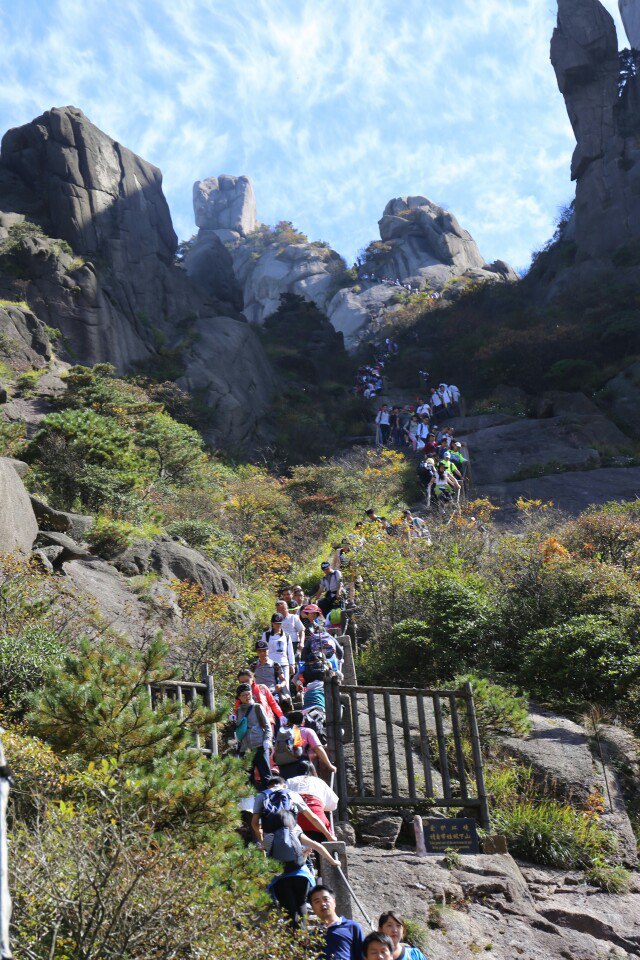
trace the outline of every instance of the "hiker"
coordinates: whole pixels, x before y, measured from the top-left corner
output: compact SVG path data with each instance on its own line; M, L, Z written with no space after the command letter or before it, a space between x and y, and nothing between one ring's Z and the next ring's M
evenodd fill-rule
M393 941L384 933L377 931L370 934L366 937L363 943L363 956L364 960L392 960L393 954Z
M269 658L269 644L267 640L261 639L256 642L254 649L258 657L257 661L252 665L255 680L257 684L266 686L273 695L276 700L280 701L282 697L286 697L288 692L282 667Z
M239 671L237 675L238 684L250 684L254 701L262 706L272 727L272 731L275 733L284 715L280 707L267 686L256 683L254 675L250 668L246 667ZM237 714L240 704L239 698L235 704L235 713Z
M272 777L268 782L265 790L256 795L251 825L256 844L269 857L280 862L284 871L272 881L269 888L271 894L289 915L295 927L303 917L303 910L310 888L314 886L315 880L311 866L307 861L307 856L313 850L333 863L332 858L321 844L306 836L296 824L299 811L305 811L308 820L322 831L322 825L299 795L288 790L282 777Z
M434 458L426 455L417 468L418 477L426 492L431 481L436 477L437 473Z
M317 732L311 728L309 718L301 711L293 711L288 714L288 723L298 727L302 743L302 756L304 761L313 765L316 771L320 765L330 774L338 771L331 762Z
M285 686L288 689L291 669L295 667L295 658L291 638L283 629L283 623L284 617L279 613L274 613L271 618L271 628L263 633L261 640L268 643L268 655L270 659L281 667Z
M272 729L263 706L253 700L252 688L249 683L241 683L236 690L236 696L240 703L236 716L235 736L238 744L238 753L242 757L251 750L255 750L250 778L255 787L259 783L265 784L271 776L271 768L270 759L272 743Z
M282 618L282 629L287 636L291 644L294 658L294 662L304 639L305 633L304 627L297 612L290 608L288 609L284 599L276 602L276 611Z
M431 544L429 532L424 520L417 516L413 516L412 512L408 509L403 510L403 518L410 539L425 539Z
M400 408L396 406L392 408L390 416L391 438L392 444L397 447L401 445L403 437L402 436Z
M387 404L383 404L376 415L375 422L378 427L379 442L384 446L387 444L391 427L390 424L390 413L389 415Z
M321 564L321 568L323 575L317 590L312 599L312 603L316 602L322 593L323 595L318 604L323 615L326 616L335 604L336 602L340 600L344 592L343 577L341 572L332 568L330 563L326 561Z
M378 924L378 930L389 938L393 944L392 960L426 960L424 954L416 947L409 946L402 943L404 937L406 932L405 923L401 916L394 911L387 911L380 916Z
M338 804L338 796L316 773L314 765L306 761L305 768L301 774L287 780L288 789L300 795L307 805L325 825L328 831L332 830L326 813L336 811ZM302 811L298 816L298 824L307 836L320 842L324 839L323 835L314 829Z
M324 960L362 960L364 939L362 928L358 922L338 916L336 909L336 899L333 890L324 884L319 884L310 893L308 899L313 911L324 927Z
M427 488L427 505L430 505L432 491L438 502L444 502L452 499L455 492L459 501L460 489L460 485L456 479L447 471L443 462L439 462L436 469L436 475L429 482Z
M299 615L300 610L306 603L307 599L303 590L301 586L295 585L292 590L293 597L293 601L295 605L296 611Z

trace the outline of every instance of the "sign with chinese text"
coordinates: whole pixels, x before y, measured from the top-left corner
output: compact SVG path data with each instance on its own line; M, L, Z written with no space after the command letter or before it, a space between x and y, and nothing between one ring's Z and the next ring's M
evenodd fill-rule
M461 854L479 854L479 845L476 822L473 818L423 818L426 849L428 853L443 853L448 849L452 849Z

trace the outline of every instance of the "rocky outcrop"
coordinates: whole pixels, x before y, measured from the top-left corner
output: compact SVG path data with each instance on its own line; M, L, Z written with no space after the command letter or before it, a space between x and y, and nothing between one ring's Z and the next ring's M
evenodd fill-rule
M640 4L635 0L619 0L619 9L631 49L640 50Z
M379 224L382 250L376 258L375 273L393 280L411 281L418 286L441 290L453 277L465 277L472 280L516 280L518 275L502 260L488 266L470 234L462 228L452 214L422 196L399 197L388 202Z
M628 77L622 77L614 20L598 0L558 0L558 20L551 44L551 58L577 141L570 172L577 185L573 217L563 230L561 239L572 246L575 253L569 260L568 276L588 277L596 269L611 265L611 261L621 268L637 268L639 264L640 222L640 78L632 68ZM636 0L620 3L632 46L638 47L640 15Z
M221 569L218 565L187 545L168 537L159 536L150 541L141 541L134 544L114 561L114 566L128 576L141 574L153 571L166 580L190 581L199 585L206 596L225 593L235 597L238 595L236 585Z
M272 230L257 223L254 196L248 178L223 175L194 184L194 212L199 231L196 241L185 257L185 267L190 277L211 295L230 298L241 296L243 313L251 323L261 324L278 309L282 294L293 293L312 301L327 314L336 330L344 334L347 345L354 345L365 330L397 301L398 290L378 282L348 280L343 259L324 243L310 243L284 222ZM363 270L381 278L411 282L415 289L447 290L447 295L456 295L455 279L460 283L485 280L501 281L518 279L511 267L501 261L487 265L470 235L460 227L454 216L421 196L399 198L389 201L379 222L381 241L370 245L370 261Z
M254 231L258 224L257 219L255 198L250 180L245 176L236 177L227 175L222 175L195 182L193 190L193 205L196 225L202 230L218 232L221 239L234 239L234 236L225 237L225 232L242 236L246 236Z
M233 296L226 297L225 305L192 281L175 261L177 245L159 171L96 128L77 108L52 109L30 123L4 134L0 158L0 228L11 241L12 272L0 271L0 295L12 298L17 288L41 321L59 329L64 337L59 350L76 363L112 362L120 373L145 368L153 373L157 358L169 356L177 374L198 382L203 394L215 399L208 440L218 444L245 445L254 439L269 400L273 377L259 342L234 310ZM247 364L240 378L234 368L241 350Z
M501 960L523 957L529 960L551 960L557 958L584 960L637 956L640 943L640 887L636 882L627 895L611 896L585 884L580 874L519 866L510 855L463 856L460 865L449 870L441 857L418 858L413 852L366 849L348 849L349 880L361 904L374 922L383 911L393 909L419 924L427 936L426 955L434 960L447 960L485 955ZM362 921L357 905L353 905L354 918Z
M0 553L7 554L18 552L29 554L38 533L37 522L26 489L11 460L0 458Z

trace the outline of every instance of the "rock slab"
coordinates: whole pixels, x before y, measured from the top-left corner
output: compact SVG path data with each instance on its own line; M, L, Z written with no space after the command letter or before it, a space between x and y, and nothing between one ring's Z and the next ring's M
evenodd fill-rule
M7 554L18 552L29 555L38 533L37 521L27 492L11 460L0 458L0 553Z

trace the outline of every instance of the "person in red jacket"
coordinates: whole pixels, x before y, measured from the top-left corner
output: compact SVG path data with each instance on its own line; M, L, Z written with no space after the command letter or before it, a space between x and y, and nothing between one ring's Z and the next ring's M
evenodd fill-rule
M247 683L251 685L253 700L262 705L265 711L267 717L276 734L284 714L267 686L255 682L255 678L253 672L248 668L243 668L237 675L238 683ZM240 704L237 699L234 708L236 714Z

